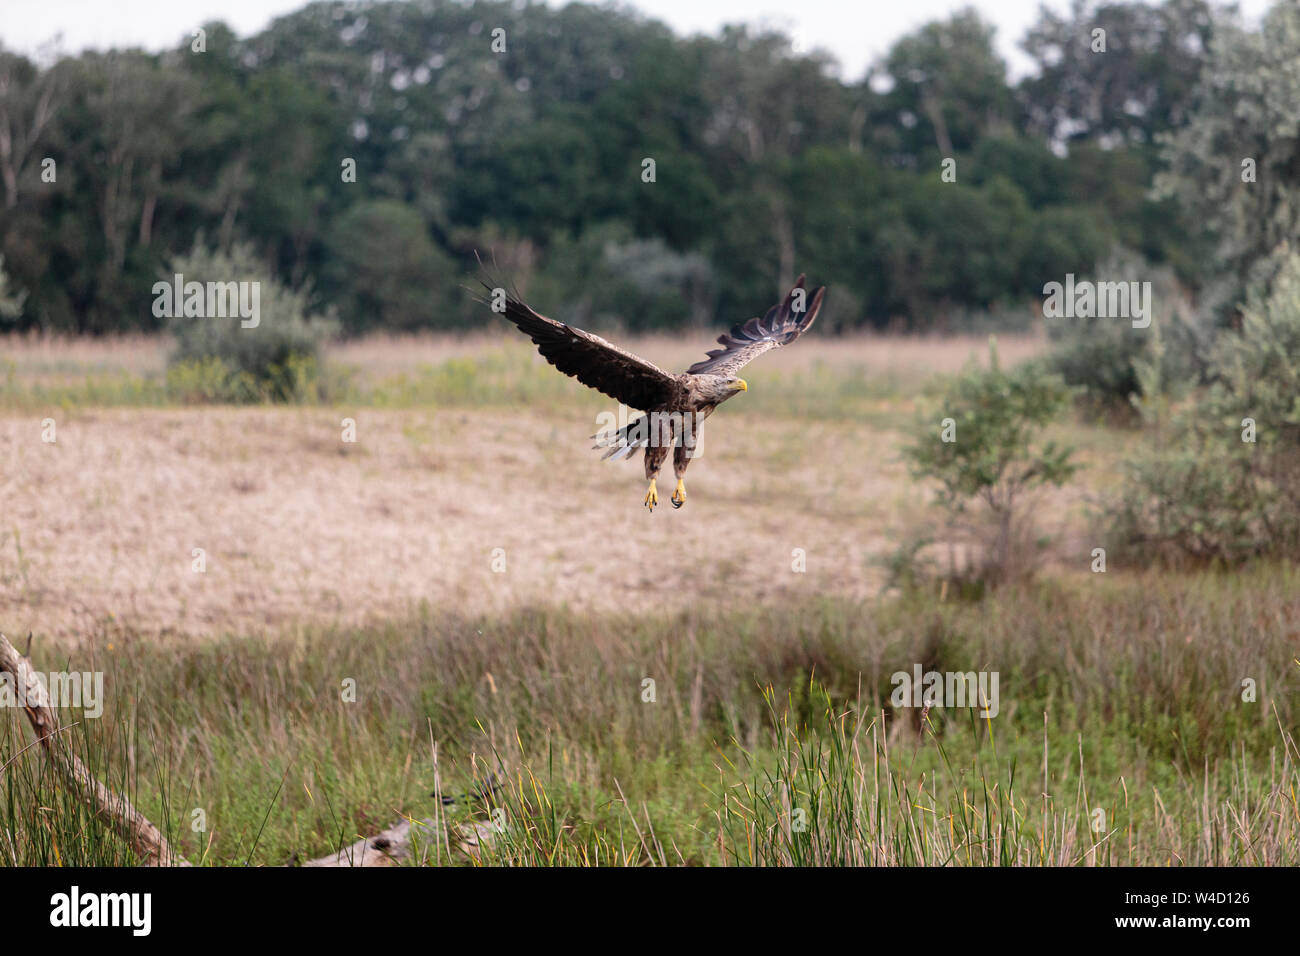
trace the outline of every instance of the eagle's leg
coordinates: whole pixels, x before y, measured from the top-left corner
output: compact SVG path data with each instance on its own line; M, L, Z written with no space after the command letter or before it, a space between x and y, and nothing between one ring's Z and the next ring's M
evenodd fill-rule
M668 443L662 440L662 436L655 436L652 431L650 443L646 446L644 454L646 477L649 481L649 488L644 500L645 507L652 511L659 502L656 486L656 477L668 453Z
M676 488L670 500L675 509L681 508L686 503L686 494L684 486L684 475L692 459L696 453L699 421L693 413L687 413L682 416L682 423L679 434L675 436L673 462L677 481Z

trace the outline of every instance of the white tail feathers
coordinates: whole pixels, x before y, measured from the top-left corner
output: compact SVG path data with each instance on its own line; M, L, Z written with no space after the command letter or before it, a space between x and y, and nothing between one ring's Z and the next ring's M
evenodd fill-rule
M640 449L649 445L649 430L641 424L646 420L643 416L615 431L600 432L590 437L597 440L593 448L606 450L601 459L617 461L628 459Z

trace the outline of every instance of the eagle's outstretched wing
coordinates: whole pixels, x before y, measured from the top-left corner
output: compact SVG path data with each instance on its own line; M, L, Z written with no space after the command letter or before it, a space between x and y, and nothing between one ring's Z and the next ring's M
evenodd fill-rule
M707 351L708 358L692 365L686 372L693 374L706 373L732 376L755 358L767 351L791 343L812 325L823 299L824 287L820 287L813 292L810 299L804 291L804 276L800 275L796 283L780 305L773 306L762 319L756 317L736 325L717 340L724 348ZM795 311L795 305L802 305L802 311Z
M549 318L536 312L517 297L517 293L505 292L504 315L537 344L540 353L558 370L636 410L646 411L667 403L677 389L677 379L668 372L596 335ZM497 290L483 282L491 295Z

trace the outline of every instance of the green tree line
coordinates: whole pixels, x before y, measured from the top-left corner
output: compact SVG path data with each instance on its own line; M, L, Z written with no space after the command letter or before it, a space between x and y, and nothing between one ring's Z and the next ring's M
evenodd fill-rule
M315 2L242 39L219 21L205 24L170 50L89 52L41 64L0 47L0 248L9 303L0 328L97 333L159 330L150 291L179 255L250 248L268 272L351 332L476 328L484 321L462 289L479 249L554 310L590 324L649 330L745 317L803 271L835 289L822 320L832 327L937 328L978 312L1021 306L1067 272L1088 273L1118 244L1170 269L1195 291L1213 254L1195 199L1151 186L1171 169L1161 144L1187 129L1216 37L1233 14L1206 0L1076 4L1067 15L1044 10L1020 43L1036 68L1012 83L989 24L968 9L899 39L861 81L845 82L825 53L798 53L783 33L733 26L714 36L683 36L626 8L432 0L420 3Z

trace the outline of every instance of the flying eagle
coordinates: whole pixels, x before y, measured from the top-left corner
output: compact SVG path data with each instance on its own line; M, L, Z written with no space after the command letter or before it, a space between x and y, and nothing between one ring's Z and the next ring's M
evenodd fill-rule
M764 316L738 324L717 339L722 348L708 351L707 357L676 376L596 335L539 314L507 290L484 283L492 298L484 301L528 335L548 362L564 373L635 410L647 413L616 432L596 435L598 446L610 449L601 457L616 460L628 458L644 447L645 474L650 486L643 502L651 512L658 503L656 477L672 447L676 489L670 500L676 509L685 503L684 475L697 447L700 425L718 405L749 387L736 373L759 355L794 341L813 324L823 299L824 287L817 288L808 299L802 274L781 303L770 308Z

